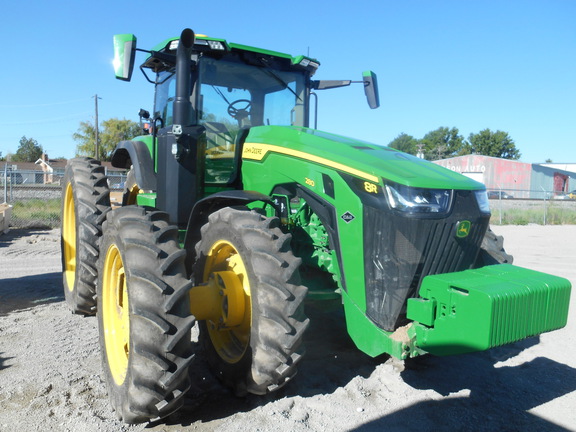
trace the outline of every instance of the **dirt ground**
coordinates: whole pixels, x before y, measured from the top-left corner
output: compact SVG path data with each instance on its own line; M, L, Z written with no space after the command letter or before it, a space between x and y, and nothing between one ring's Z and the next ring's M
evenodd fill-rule
M159 423L129 426L117 422L108 402L101 371L96 319L70 315L64 302L60 269L59 231L12 231L0 237L0 431L254 431L463 431L576 431L576 295L572 295L568 327L508 346L480 353L442 358L427 356L404 363L387 357L372 359L355 349L347 336L337 305L307 304L307 310L312 322L306 341L307 354L295 379L279 392L265 397L236 398L210 376L200 355L192 369L194 384L185 409ZM576 283L576 226L530 226L494 226L495 233L505 235L505 247L515 258L515 264L565 277Z

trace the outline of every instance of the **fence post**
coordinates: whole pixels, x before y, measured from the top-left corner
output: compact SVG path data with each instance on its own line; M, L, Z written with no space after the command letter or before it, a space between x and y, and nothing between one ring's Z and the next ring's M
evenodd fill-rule
M4 202L7 202L7 163L6 161L4 168Z
M547 223L547 207L546 200L547 202L546 196L546 192L542 186L541 187L542 191L543 189L544 195L544 207L543 224L546 225Z
M10 195L10 202L13 202L14 198L13 197L13 191L14 175L13 171L10 171L10 189L9 187Z
M502 225L502 215L503 211L502 202L502 190L500 186L499 187L499 224Z

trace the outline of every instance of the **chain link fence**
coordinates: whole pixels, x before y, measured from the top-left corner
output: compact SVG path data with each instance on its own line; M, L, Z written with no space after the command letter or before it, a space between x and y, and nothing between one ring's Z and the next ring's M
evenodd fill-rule
M524 225L532 223L546 225L576 224L576 193L570 193L559 191L508 189L500 189L488 192L491 211L492 212L491 223L498 225Z
M61 198L61 185L63 173L47 174L36 171L9 171L1 173L0 186L4 197L4 201L13 206L10 226L16 228L55 228L60 227ZM488 191L490 206L492 214L491 223L497 225L523 225L531 223L544 225L551 224L576 224L576 193L539 190L501 189ZM108 172L108 180L113 197L122 193L126 178L125 174Z
M59 228L61 223L61 206L62 192L61 187L63 172L46 174L41 172L19 170L21 171L2 171L0 178L0 190L4 201L12 206L10 222L10 228ZM108 173L108 182L112 192L123 192L126 174L114 173Z

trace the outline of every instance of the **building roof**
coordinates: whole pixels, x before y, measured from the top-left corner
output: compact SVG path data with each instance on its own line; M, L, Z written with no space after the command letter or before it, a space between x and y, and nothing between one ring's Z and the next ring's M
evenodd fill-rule
M450 161L467 160L477 158L484 160L503 161L520 164L532 165L532 164L516 160L495 157L478 154L471 154L467 155L459 156L437 160L431 162Z

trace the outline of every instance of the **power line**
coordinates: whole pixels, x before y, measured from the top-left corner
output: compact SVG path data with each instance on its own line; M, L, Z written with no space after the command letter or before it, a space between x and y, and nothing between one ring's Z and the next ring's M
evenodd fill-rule
M22 122L4 123L0 123L0 126L9 126L28 125L32 125L48 123L60 121L69 120L88 115L93 114L92 112L85 112L81 113L77 113L72 115L60 117L30 121Z
M0 105L0 108L24 108L45 107L52 106L69 104L79 102L84 102L91 98L81 98L83 99L78 99L66 101L55 102L38 104L18 105Z
M55 135L47 135L35 133L33 133L35 139L39 140L37 141L48 139L72 138L72 133L63 134ZM3 136L2 138L2 142L18 141L22 138L22 134L18 135Z

